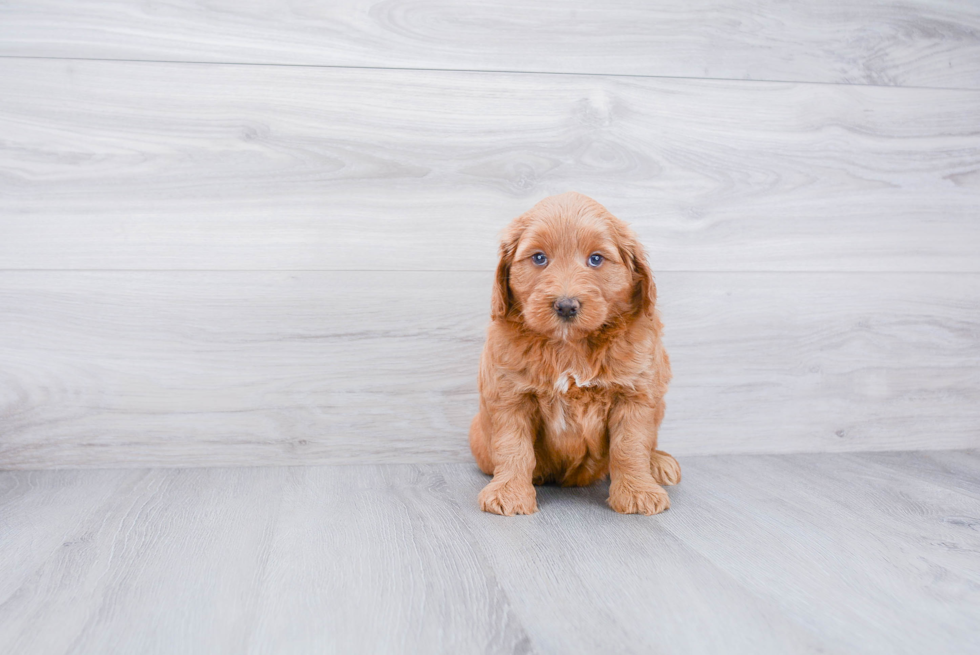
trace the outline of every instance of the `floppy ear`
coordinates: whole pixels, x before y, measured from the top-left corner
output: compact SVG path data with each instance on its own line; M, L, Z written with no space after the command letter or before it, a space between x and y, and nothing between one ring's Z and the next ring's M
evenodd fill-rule
M633 297L633 304L637 313L643 313L653 318L657 295L656 285L644 251L641 245L633 235L629 234L622 239L621 254L625 262L632 272L634 288Z
M512 225L504 236L499 249L500 256L496 272L491 301L491 316L492 320L505 319L513 307L513 299L509 284L509 278L510 270L522 230Z

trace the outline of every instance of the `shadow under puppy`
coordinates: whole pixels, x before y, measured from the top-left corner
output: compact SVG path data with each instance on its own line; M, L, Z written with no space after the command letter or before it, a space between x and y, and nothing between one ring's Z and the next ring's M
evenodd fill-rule
M480 509L507 516L537 512L535 485L553 481L565 486L585 486L611 474L608 504L619 513L656 514L669 508L669 497L662 486L680 482L680 466L670 454L656 450L658 429L665 413L664 397L671 377L669 360L661 340L662 324L656 308L656 287L642 247L631 229L594 200L575 192L546 198L510 224L503 235L491 306L491 322L479 367L480 408L470 427L470 447L481 470L494 478L479 494Z

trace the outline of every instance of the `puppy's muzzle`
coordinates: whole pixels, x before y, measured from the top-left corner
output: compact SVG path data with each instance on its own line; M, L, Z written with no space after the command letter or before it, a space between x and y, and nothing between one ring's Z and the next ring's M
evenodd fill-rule
M580 300L573 298L564 297L557 300L554 304L554 312L564 321L572 321L577 315L581 307Z

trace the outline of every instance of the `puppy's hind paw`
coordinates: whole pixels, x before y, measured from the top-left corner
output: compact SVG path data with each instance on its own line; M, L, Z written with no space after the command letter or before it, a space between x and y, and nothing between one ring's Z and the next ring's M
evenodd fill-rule
M660 513L668 509L670 505L669 498L666 491L661 486L657 485L638 487L634 487L622 482L614 482L610 487L610 492L608 503L612 509L619 513L652 515Z
M535 488L529 483L519 483L512 481L502 483L495 480L490 482L480 493L478 499L481 510L486 512L509 516L517 514L532 514L537 512Z
M651 472L653 477L656 482L662 485L677 485L681 480L681 469L679 464L675 458L666 452L660 451L654 451L651 456Z

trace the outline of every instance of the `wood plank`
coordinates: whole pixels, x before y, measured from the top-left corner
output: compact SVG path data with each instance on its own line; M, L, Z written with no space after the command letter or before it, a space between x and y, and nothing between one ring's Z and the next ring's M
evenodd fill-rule
M0 467L13 468L151 465L177 466L368 462L470 462L466 432L477 403L475 377L486 324L492 274L421 272L20 272L0 274ZM673 273L657 276L674 375L660 444L674 454L975 448L980 438L980 308L980 276L959 274Z
M980 88L980 12L975 4L945 0L880 1L855 4L719 0L671 0L649 3L614 0L600 4L584 0L557 3L504 1L461 4L401 0L379 4L370 0L338 4L294 5L264 0L245 4L229 1L175 0L164 5L107 0L74 3L63 0L13 0L0 5L0 55L385 67L590 73Z
M98 466L211 463L233 465L349 460L376 461L463 461L468 450L464 432L476 403L475 374L489 302L488 276L480 274L447 277L436 273L309 273L213 272L77 274L24 272L5 274L2 335L3 454L0 460L11 466L31 460L36 467L52 456L64 465ZM456 308L440 298L462 304Z
M979 271L980 208L980 91L962 91L598 77L0 59L0 269L154 269L493 270L498 231L541 197L575 188L596 198L637 228L658 270L728 270Z
M672 509L663 516L661 526L760 597L778 603L786 615L819 634L830 652L954 653L980 638L980 573L975 562L980 540L975 529L976 499L917 479L905 472L877 466L860 455L822 454L766 457L746 456L699 458L683 461L685 480L672 491Z
M866 453L863 456L865 460L900 471L905 475L910 475L921 479L980 499L980 477L976 473L980 468L980 451L976 450L970 451L959 450L955 451L936 451L925 453L892 452Z
M112 471L63 471L53 475L49 472L0 472L0 528L4 537L0 541L0 609L0 643L5 651L24 652L13 647L14 634L11 629L16 607L28 604L33 589L58 587L60 580L69 587L76 585L83 586L85 581L72 563L82 564L86 544L99 526L94 523L96 515L101 520L109 512L117 512L145 475L143 471L116 470ZM33 607L20 615L26 620L34 620L38 608ZM62 560L66 567L52 566L52 560ZM52 610L64 610L66 606L53 604Z
M461 516L484 547L499 583L543 652L690 653L822 653L823 637L808 627L788 619L778 602L758 597L662 527L662 518L617 515L606 504L608 482L578 489L550 486L537 488L539 512L527 518L500 517L479 511L475 498L489 478L472 467L442 466L451 493L459 499ZM705 526L705 532L722 539L712 526ZM687 515L684 506L667 511Z
M273 469L228 470L220 472L221 484L213 484L215 472L200 468L193 471L95 471L52 478L32 473L15 474L19 485L32 479L32 491L14 503L3 503L3 515L14 519L16 528L4 541L4 558L20 555L19 546L42 540L55 547L33 553L17 572L19 580L3 603L0 644L5 652L32 653L103 652L176 652L181 642L193 643L202 652L232 652L244 634L241 625L253 619L255 598L248 593L268 556L267 527L276 509L278 472ZM79 512L66 522L61 521L60 497L72 494L83 502L72 502Z
M431 473L407 466L396 468L273 468L111 471L1 474L0 485L29 489L14 498L0 497L5 534L0 546L4 594L0 609L0 651L14 653L121 652L159 653L324 652L525 652L528 639L488 567L481 547L458 518L455 500ZM62 520L69 507L83 510Z
M965 653L980 637L980 589L975 555L980 542L974 524L949 519L975 516L977 499L863 455L685 457L685 480L671 490L672 508L658 517L621 516L606 508L607 483L583 489L539 488L539 514L508 519L480 512L474 498L487 479L471 464L164 470L0 472L0 651L22 653L115 652L163 653L446 652L787 653ZM923 455L911 453L903 460L913 468Z
M416 653L534 653L529 631L499 583L480 540L475 537L460 516L459 503L466 502L453 494L437 466L359 466L342 468L292 467L282 495L281 513L276 524L270 560L264 576L257 620L248 645L253 652Z

